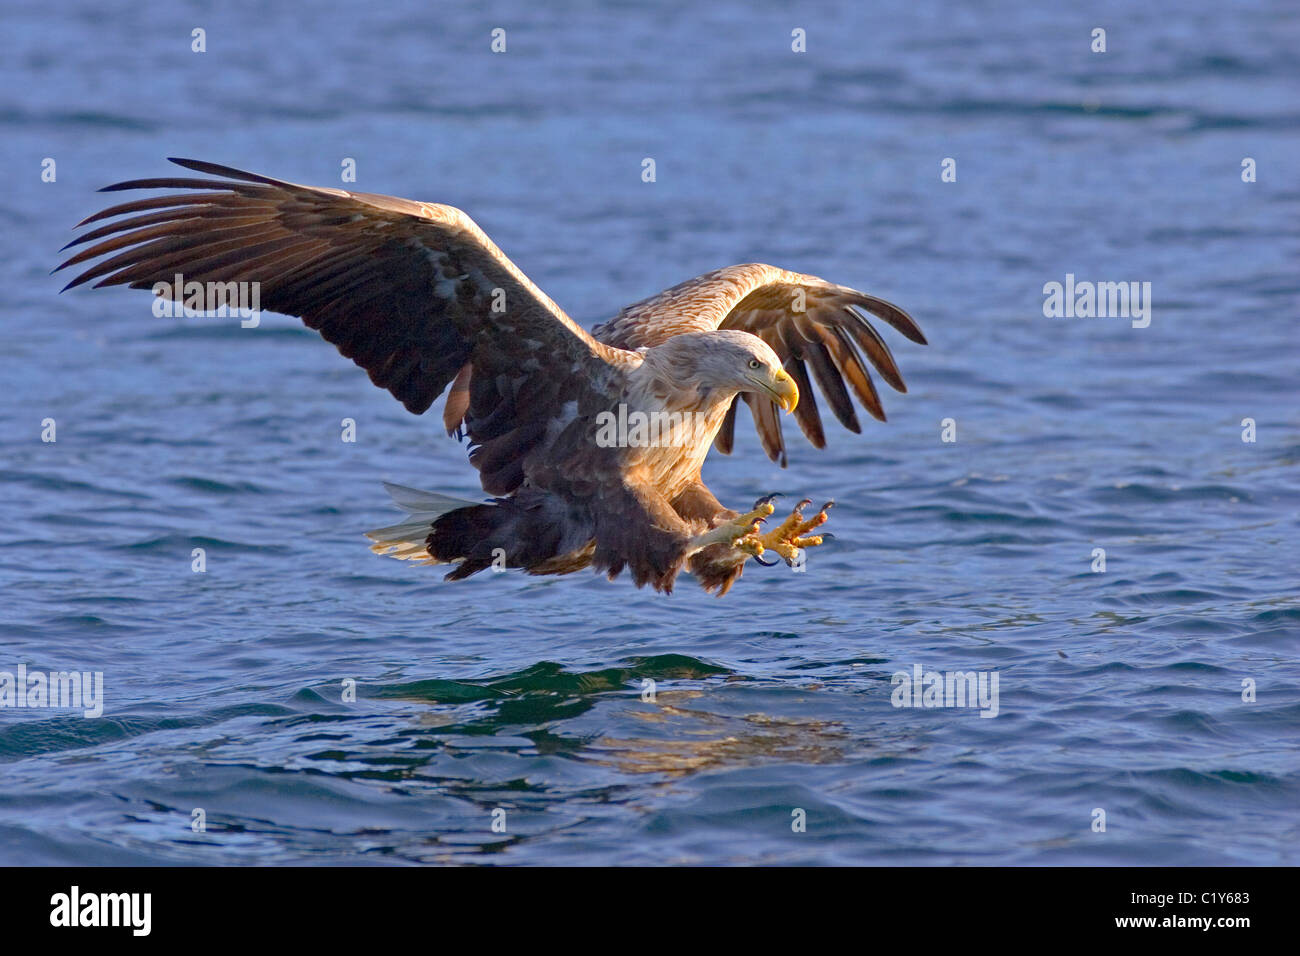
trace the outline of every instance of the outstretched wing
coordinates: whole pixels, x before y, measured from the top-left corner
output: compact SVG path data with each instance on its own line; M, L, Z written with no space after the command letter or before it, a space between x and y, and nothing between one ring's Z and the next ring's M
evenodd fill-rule
M78 225L116 219L81 236L64 248L94 242L58 268L108 256L73 279L67 289L98 278L97 286L153 287L182 275L185 282L256 282L263 309L300 317L417 415L423 413L463 368L473 370L473 386L452 394L472 440L478 447L471 453L489 493L506 494L522 480L521 456L537 444L550 422L603 393L630 356L597 342L532 283L463 212L453 207L331 188L303 186L205 162L173 158L178 165L223 179L165 178L128 181L101 190L164 189L198 190L137 200L106 209Z
M919 328L905 311L882 299L811 276L754 263L731 266L702 275L623 309L613 320L595 328L592 334L603 343L626 349L654 346L680 333L718 329L739 329L761 337L779 355L799 388L801 398L794 415L807 439L817 448L825 447L825 432L809 378L809 368L836 418L853 433L861 430L849 388L871 415L883 422L886 416L862 355L897 392L907 390L889 347L858 309L873 314L916 343L927 344ZM776 403L746 394L764 448L770 458L786 465L786 453ZM736 410L734 401L714 445L725 454L731 452Z

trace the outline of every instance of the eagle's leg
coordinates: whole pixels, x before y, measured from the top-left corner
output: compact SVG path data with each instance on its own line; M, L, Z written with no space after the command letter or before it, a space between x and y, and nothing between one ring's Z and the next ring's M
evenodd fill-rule
M793 565L798 558L801 549L818 546L823 543L823 535L805 536L809 532L825 523L828 519L827 510L833 506L834 502L827 502L812 518L806 518L802 511L811 503L811 499L805 498L797 504L792 512L782 523L765 534L759 535L760 555L766 550L773 550L782 557L788 565Z

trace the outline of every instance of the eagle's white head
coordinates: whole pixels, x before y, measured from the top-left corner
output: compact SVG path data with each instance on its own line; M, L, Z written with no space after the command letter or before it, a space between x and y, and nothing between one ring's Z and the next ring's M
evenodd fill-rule
M762 339L747 332L735 330L720 330L679 334L642 352L646 369L656 378L656 391L660 391L670 407L696 403L725 406L739 393L747 392L771 399L787 411L793 411L799 399L799 391L795 382L782 366L781 358Z

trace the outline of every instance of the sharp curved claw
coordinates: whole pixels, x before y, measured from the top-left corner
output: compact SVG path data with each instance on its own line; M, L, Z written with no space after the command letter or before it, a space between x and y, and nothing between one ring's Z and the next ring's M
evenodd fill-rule
M822 532L818 535L824 542L830 540L835 540L836 536L832 533L828 532Z
M761 565L768 567L776 566L779 561L764 561L759 555L751 555L752 559Z
M814 515L807 517L803 509L811 504L812 498L803 498L788 516L773 528L764 532L759 538L764 549L775 551L788 566L794 567L802 551L811 547L816 547L833 536L814 533L828 521L827 510L835 505L833 500L827 503ZM765 566L771 566L776 562L760 561ZM764 509L771 510L771 505L764 504Z

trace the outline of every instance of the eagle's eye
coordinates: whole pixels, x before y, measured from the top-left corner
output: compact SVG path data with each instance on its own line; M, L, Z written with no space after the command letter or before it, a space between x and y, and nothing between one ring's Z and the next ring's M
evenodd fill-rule
M756 370L762 367L761 361L755 358L750 360L748 364L750 368Z

